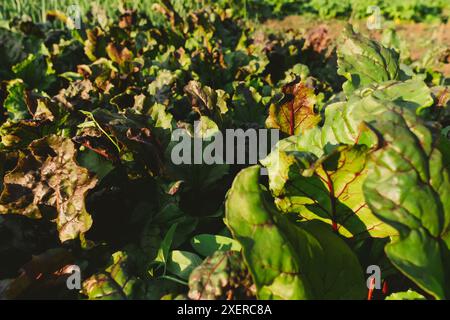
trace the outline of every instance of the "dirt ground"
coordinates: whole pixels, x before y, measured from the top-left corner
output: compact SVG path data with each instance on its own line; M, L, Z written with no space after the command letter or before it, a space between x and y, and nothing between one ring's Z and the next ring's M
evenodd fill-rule
M422 59L428 50L450 50L450 21L446 24L434 24L418 23L396 22L391 21L387 22L382 22L380 30L368 30L365 19L360 21L349 21L361 32L375 39L380 40L385 29L390 28L394 28L398 36L405 44L409 51L411 59L415 61ZM264 27L271 30L278 31L285 31L290 29L299 30L307 34L313 32L318 28L326 29L327 34L331 41L331 43L335 43L347 21L341 20L327 20L323 21L307 16L289 16L281 20L269 20L265 22ZM432 67L443 72L446 76L450 76L450 55L445 57L443 61L438 62Z

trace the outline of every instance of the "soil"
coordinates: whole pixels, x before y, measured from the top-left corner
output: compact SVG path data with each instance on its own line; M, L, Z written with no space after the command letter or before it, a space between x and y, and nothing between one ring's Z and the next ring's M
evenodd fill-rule
M307 36L312 34L314 39L316 33L322 34L325 29L331 45L335 44L345 25L349 22L353 24L358 31L380 41L383 32L387 27L394 28L399 38L405 41L410 53L410 58L414 61L420 60L425 55L428 50L439 48L447 49L450 54L450 22L446 24L438 24L388 21L381 23L381 30L368 30L365 20L356 21L338 20L319 20L315 18L307 16L288 16L281 20L269 20L264 23L263 27L270 30L281 32L286 31L291 29L298 30ZM450 77L450 55L448 55L440 62L436 62L433 68L444 73L448 77Z

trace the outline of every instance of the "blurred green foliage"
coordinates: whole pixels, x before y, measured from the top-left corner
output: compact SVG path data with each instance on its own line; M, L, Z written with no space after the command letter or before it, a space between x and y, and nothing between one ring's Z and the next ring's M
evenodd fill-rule
M198 9L208 4L214 3L223 8L230 8L238 15L245 18L263 20L269 18L275 18L293 14L307 14L319 17L323 19L340 18L348 18L352 17L360 19L372 14L368 11L371 6L378 6L382 15L388 19L421 22L447 21L450 13L450 2L446 0L183 0L173 0L172 3L179 13L186 13L191 10ZM118 7L124 6L144 12L150 16L155 14L151 4L161 2L161 0L71 0L66 1L52 0L3 0L0 9L0 20L9 20L16 16L27 15L33 18L33 21L45 21L47 10L57 10L66 11L72 4L80 7L82 16L90 12L92 7L99 6L103 8L111 18L115 15Z

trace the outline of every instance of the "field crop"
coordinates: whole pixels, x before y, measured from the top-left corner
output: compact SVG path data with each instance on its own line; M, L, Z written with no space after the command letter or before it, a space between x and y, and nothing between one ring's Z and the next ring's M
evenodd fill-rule
M77 1L80 24L57 1L7 1L2 2L0 35L0 299L286 299L378 299L395 300L450 299L450 44L441 33L438 45L432 37L421 54L396 32L395 22L373 33L360 26L368 8L359 1L246 1L244 5L231 1L208 2L180 1L101 2ZM446 24L449 8L446 1L378 1L384 19ZM322 18L353 19L335 38L323 23L306 31L299 28L272 28L275 20L288 12Z

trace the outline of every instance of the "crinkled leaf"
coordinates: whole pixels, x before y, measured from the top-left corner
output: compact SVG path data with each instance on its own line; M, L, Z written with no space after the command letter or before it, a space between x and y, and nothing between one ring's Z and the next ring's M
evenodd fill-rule
M215 90L207 86L202 86L199 82L195 81L191 81L184 87L184 91L190 96L193 110L197 113L203 116L207 116L215 121L220 124L222 120L222 114L226 114L228 110L227 103L228 95L222 90Z
M121 66L132 59L133 58L133 54L128 48L124 47L123 48L118 46L113 43L109 43L106 48L106 52L110 59L114 62Z
M169 104L169 102L173 95L172 88L177 81L180 76L178 72L173 72L164 69L159 71L155 79L149 84L148 88L148 92L152 97L156 103L167 105Z
M55 96L55 100L62 104L66 108L70 110L76 109L77 110L91 110L96 104L98 100L98 93L96 89L91 81L86 79L87 80L78 80L71 83L68 87L61 90L57 96Z
M73 239L91 228L92 220L85 207L85 194L96 185L96 179L90 176L88 170L79 166L75 160L76 151L71 140L53 135L31 142L26 152L22 154L16 167L4 177L4 189L0 197L0 209L2 213L9 213L25 215L34 218L42 218L45 214L46 207L53 207L56 211L56 222L61 241Z
M91 61L95 61L98 58L107 56L106 52L106 48L108 44L108 40L104 32L99 27L95 27L97 28L90 29L86 31L87 38L84 49L86 55Z

